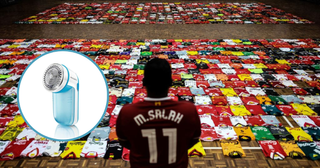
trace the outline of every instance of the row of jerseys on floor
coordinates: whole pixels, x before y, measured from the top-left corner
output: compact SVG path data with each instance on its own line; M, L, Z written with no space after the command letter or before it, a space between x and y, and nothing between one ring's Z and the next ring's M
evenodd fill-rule
M297 96L295 95L266 95L260 87L250 89L258 93L256 96L252 96L248 93L247 96L237 96L236 92L246 92L246 88L208 88L204 90L207 92L214 92L215 96L204 95L200 96L198 95L194 95L190 92L190 88L182 88L178 88L175 94L172 88L169 90L168 97L175 101L188 101L194 103L196 106L199 114L203 114L208 113L214 115L234 115L238 116L253 115L267 115L265 114L281 116L282 115L306 115L310 116L317 115L320 109L320 96L316 95ZM118 115L123 105L133 103L137 103L143 101L147 94L146 93L145 89L130 88L124 89L121 97L117 92L122 89L110 88L109 103L108 113L111 114ZM236 93L232 96L218 95L221 89L222 90ZM191 88L191 90L196 89L204 91L202 88ZM263 95L259 94L260 90Z
M89 140L85 141L75 141L63 142L44 140L33 140L28 140L0 141L0 160L10 160L21 157L27 157L31 158L43 156L60 157L64 159L89 158L122 159L126 161L130 161L130 150L122 147L118 141L108 141L104 140L94 141ZM288 156L294 158L294 159L306 157L312 160L316 160L320 159L320 141L310 142L302 142L286 141L264 140L258 142L265 156L273 159L277 159L281 160ZM234 158L242 157L246 157L246 155L239 140L221 140L220 142L224 155ZM201 141L200 141L188 150L188 157L202 157L207 155L202 145Z
M301 159L304 157L306 157L311 160L319 160L320 158L320 141L310 142L303 142L287 141L267 140L258 141L258 142L262 150L265 157L270 158L276 160L282 160L286 158L284 157L290 157L294 159ZM223 152L224 156L229 156L233 158L246 157L246 155L243 149L242 148L240 141L236 140L221 140L220 142Z
M75 141L62 142L58 141L54 141L48 140L42 137L37 134L30 128L21 128L17 127L15 128L8 128L1 134L0 139L0 160L10 160L21 157L27 157L31 158L43 156L58 157L65 159L85 157L86 158L91 158L102 157L106 159L121 159L128 161L129 159L129 154L130 150L124 148L119 144L115 129L115 127L112 128L108 127L102 127L96 128L88 135L82 138ZM189 156L205 156L204 150L200 142L189 150Z
M117 142L116 127L101 127L97 128L88 135L76 141L60 142L49 141L38 135L31 128L10 127L2 129L4 130L0 136L0 150L1 148L0 158L3 160L13 159L19 157L27 157L48 156L65 158L94 157L103 157L109 159L121 159L128 160L129 152L127 149L122 149L121 145ZM311 159L317 158L315 153L318 148L315 144L320 139L319 128L311 124L307 127L299 128L281 127L279 123L280 127L274 126L234 127L226 126L228 127L202 128L201 141L207 141L220 140L227 143L221 143L224 154L233 157L244 157L245 155L239 143L234 144L234 142L243 141L256 140L258 141L267 157L278 158L274 156L290 156L290 152L285 154L281 153L282 148L285 149L284 147L280 148L276 141L288 141L293 140L297 141L297 144L286 142L282 143L288 143L289 149L294 149L295 151L299 148L295 145L299 144L307 150L307 151L291 154L297 157L304 153L310 156ZM189 150L189 156L206 156L205 151L200 142ZM300 118L293 117L298 123L311 122L312 120L306 116L296 116ZM269 145L274 145L274 150L280 154L274 155ZM267 144L265 148L262 145Z
M266 115L244 116L220 116L204 114L199 116L202 128L226 127L228 126L230 127L234 126L235 127L256 126L282 126L281 122L278 120L276 116L272 115ZM311 127L315 128L320 126L320 117L318 116L295 115L294 115L289 116L301 127ZM113 120L111 120L109 124L113 125Z

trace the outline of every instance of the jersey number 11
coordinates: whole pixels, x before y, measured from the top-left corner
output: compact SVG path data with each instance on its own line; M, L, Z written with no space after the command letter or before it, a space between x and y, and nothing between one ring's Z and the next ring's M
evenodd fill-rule
M168 148L168 164L171 164L176 162L176 158L177 138L177 129L175 128L163 128L162 130L163 136L167 136L168 138L169 143ZM150 156L149 162L152 163L157 163L158 154L157 150L156 133L156 129L143 129L141 130L143 138L144 137L147 137L148 139L149 152Z

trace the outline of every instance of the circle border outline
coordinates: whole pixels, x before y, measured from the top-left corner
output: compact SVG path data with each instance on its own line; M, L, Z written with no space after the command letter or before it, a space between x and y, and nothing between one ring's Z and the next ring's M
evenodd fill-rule
M23 72L19 81L17 92L17 101L21 116L22 116L24 120L30 128L38 134L49 140L56 141L73 141L81 138L92 132L100 123L104 117L108 107L109 99L109 90L108 83L102 71L96 63L90 58L86 55L80 52L75 51L66 49L57 49L59 50L55 50L49 51L35 58L26 68ZM19 93L20 85L24 75L28 68L38 59L48 54L56 52L60 52L61 51L68 52L72 52L82 56L91 61L97 68L100 72L105 82L107 90L107 98L106 107L102 116L99 121L92 129L80 136L74 137L76 138L66 139L62 139L64 140L52 138L45 136L37 131L29 124L24 116L21 107L20 109Z

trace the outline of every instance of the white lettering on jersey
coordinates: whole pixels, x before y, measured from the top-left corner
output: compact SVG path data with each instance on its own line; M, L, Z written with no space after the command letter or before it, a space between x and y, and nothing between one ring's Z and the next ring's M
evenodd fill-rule
M140 114L136 116L135 115L134 119L138 126L139 126L145 122L146 122L146 121L143 115L141 114Z
M146 117L141 114L135 116L134 119L134 120L138 126L139 126L148 121L150 121L156 119L160 119L169 120L177 123L178 124L180 123L183 118L184 115L180 113L173 110L171 110L168 112L164 109L155 109L153 110L149 110L148 112L148 116L150 117Z

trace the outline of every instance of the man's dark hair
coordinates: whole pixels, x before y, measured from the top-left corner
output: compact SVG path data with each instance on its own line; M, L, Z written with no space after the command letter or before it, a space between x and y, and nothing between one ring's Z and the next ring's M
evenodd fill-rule
M165 59L164 59L155 58L149 61L148 61L144 69L144 74L143 85L146 86L148 92L152 93L154 95L163 95L163 94L168 92L168 88L172 85L172 73L170 65Z

